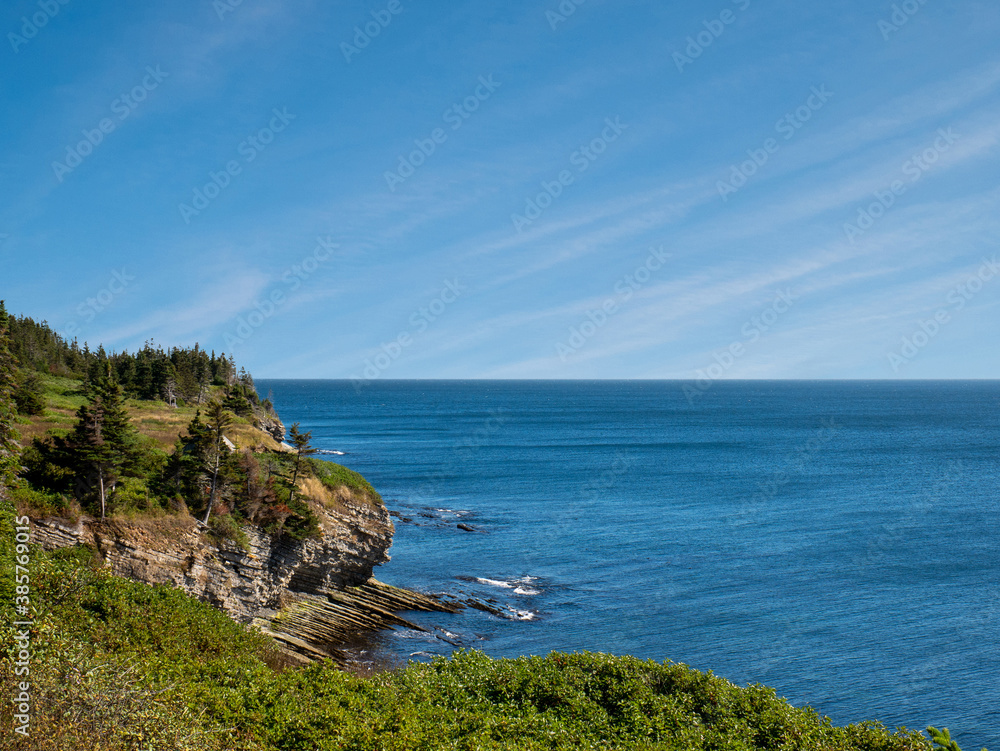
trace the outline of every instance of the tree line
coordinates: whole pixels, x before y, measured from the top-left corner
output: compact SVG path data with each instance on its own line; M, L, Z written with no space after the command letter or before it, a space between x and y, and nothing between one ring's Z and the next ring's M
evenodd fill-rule
M225 435L236 423L264 412L276 418L269 400L259 401L251 376L228 358L198 348L165 350L148 345L134 355L82 349L63 341L44 324L8 315L0 300L0 481L12 488L15 499L46 513L71 513L73 504L102 520L112 513L190 513L221 536L241 539L240 524L252 522L272 534L299 539L319 533L318 519L304 500L296 495L297 481L311 471L311 436L294 425L289 435L295 452L282 453L236 449ZM17 412L40 415L45 406L41 373L55 374L79 379L86 403L77 410L73 427L67 434L36 438L21 450L15 425ZM170 452L162 450L153 438L141 434L130 420L127 399L162 400L169 404L183 401L200 406Z
M237 369L233 356L204 351L197 343L191 348L174 347L168 350L148 340L138 352L107 353L102 345L92 351L86 342L81 347L76 340L67 341L44 322L39 323L28 317L10 316L0 300L0 309L6 322L9 354L19 363L19 372L12 393L18 411L24 414L39 414L42 408L40 373L82 379L89 385L110 377L120 385L126 397L144 400L163 400L169 404L202 403L213 386L225 386L231 402L227 407L245 416L258 400L252 377L243 368Z

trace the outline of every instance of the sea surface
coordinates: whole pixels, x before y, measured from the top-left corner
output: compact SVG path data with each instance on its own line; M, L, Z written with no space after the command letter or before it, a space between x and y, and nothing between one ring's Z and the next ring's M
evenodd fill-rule
M655 381L373 381L357 389L350 381L259 380L287 425L298 421L330 458L367 476L397 518L392 559L375 574L390 584L493 601L501 616L470 609L460 614L413 615L431 634L400 630L379 636L377 649L416 660L470 646L497 657L586 649L684 663L742 684L764 682L797 706L810 705L840 724L876 719L891 727L948 726L963 748L1000 747L1000 382L716 382L704 393L684 383Z

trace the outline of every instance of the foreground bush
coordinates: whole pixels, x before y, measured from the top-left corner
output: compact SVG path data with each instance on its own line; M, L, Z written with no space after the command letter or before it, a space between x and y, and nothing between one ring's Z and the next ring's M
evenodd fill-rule
M891 734L876 724L838 729L812 711L792 708L764 686L740 688L725 680L678 665L649 662L601 654L561 654L512 660L493 660L478 652L460 652L451 657L364 681L335 673L321 665L281 675L267 699L272 725L261 739L268 748L297 749L724 749L810 749L886 751L929 749L928 741L918 733Z

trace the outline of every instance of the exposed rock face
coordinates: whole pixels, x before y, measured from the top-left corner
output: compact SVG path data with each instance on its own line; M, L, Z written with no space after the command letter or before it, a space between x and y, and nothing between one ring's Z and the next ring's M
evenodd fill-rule
M297 541L273 538L253 527L247 528L248 551L231 542L219 543L200 529L195 519L170 517L138 523L84 520L74 525L54 519L38 519L33 522L34 539L46 548L64 547L80 543L95 547L115 574L153 584L173 584L204 601L214 604L239 622L249 623L257 618L268 619L288 601L311 595L321 596L369 581L374 567L389 560L388 552L394 529L384 505L360 501L342 501L334 508L316 508L323 532L319 538Z
M274 439L280 443L284 440L286 432L285 426L278 416L272 412L265 412L263 409L255 410L254 419L254 426L259 429L271 435Z

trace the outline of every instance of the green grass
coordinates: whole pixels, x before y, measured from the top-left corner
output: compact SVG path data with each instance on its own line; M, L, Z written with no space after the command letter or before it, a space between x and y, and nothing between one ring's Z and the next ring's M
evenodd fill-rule
M343 486L353 491L358 492L375 502L381 504L383 499L364 477L356 472L336 463L310 457L309 463L315 476L319 479L322 484L331 490L335 490L339 487Z
M49 435L65 435L71 431L76 422L76 414L79 408L88 402L80 390L84 384L81 380L42 374L46 407L44 414L19 421L22 444L27 445L34 438ZM166 402L129 399L125 402L138 432L153 438L160 449L170 451L177 438L185 433L188 425L202 405L187 403L175 408L169 407ZM251 448L258 447L275 451L280 450L278 443L269 435L253 427L251 421L235 415L229 435L238 446ZM221 387L213 387L206 396L206 401L222 393Z
M79 380L45 374L41 374L41 380L44 388L43 392L47 403L47 408L53 410L68 410L74 413L81 406L87 403L86 397L80 392L83 382Z

